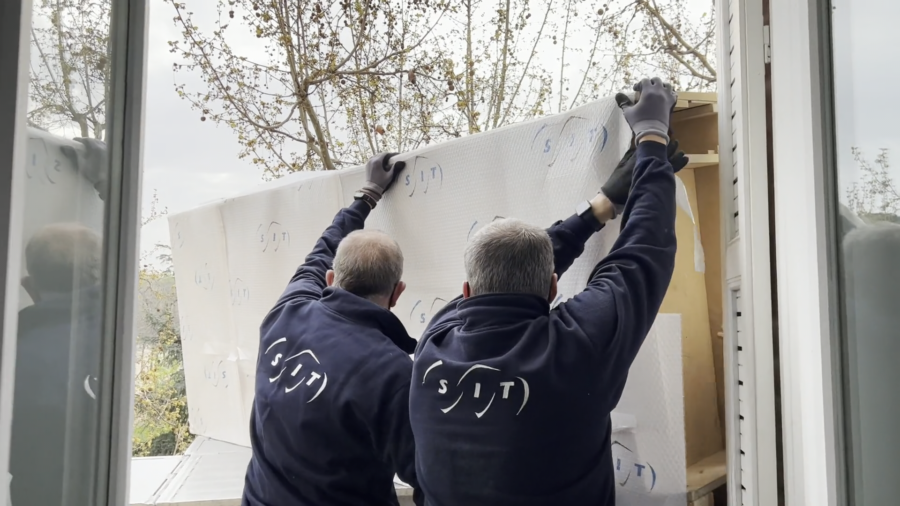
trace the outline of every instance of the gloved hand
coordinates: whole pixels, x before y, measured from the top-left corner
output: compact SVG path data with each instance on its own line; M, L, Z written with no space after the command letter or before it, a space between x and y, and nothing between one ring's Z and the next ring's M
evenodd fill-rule
M108 155L108 150L105 142L97 139L77 137L73 139L84 145L84 150L78 150L70 146L63 146L59 149L71 162L76 168L79 173L93 184L101 199L105 197L108 187L108 174L110 169Z
M601 191L614 206L617 215L623 211L629 195L636 161L635 156L636 146L632 145L615 168L605 184L601 187ZM671 140L667 147L667 156L675 174L688 165L689 159L684 152L678 150L679 144L677 140Z
M685 167L689 163L689 159L683 151L678 150L679 144L677 140L670 140L667 146L667 156L669 161L673 168L674 173L677 173Z
M378 201L394 182L397 176L405 167L405 162L401 161L391 164L389 159L398 153L381 153L371 158L366 165L366 183L362 190Z
M633 144L625 154L611 174L605 184L601 187L601 191L614 206L616 214L620 214L626 203L630 190L632 181L632 177L635 166L635 154L636 148Z
M616 101L623 112L636 137L636 142L640 142L645 135L656 135L662 137L668 143L669 138L668 134L671 115L677 100L677 95L669 84L658 78L652 79L644 79L632 87L636 92L640 92L640 97L636 104L627 96L621 93L616 95Z

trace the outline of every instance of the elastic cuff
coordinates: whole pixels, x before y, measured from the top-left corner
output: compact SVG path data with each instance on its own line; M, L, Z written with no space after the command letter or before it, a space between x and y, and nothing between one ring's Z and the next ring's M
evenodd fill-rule
M639 144L642 138L648 135L655 135L660 137L664 139L666 144L668 144L670 139L668 135L665 131L659 130L645 130L640 132L640 133L636 135L635 142Z
M655 158L668 163L668 158L667 145L659 142L651 141L639 143L635 156L639 164L642 158Z
M372 210L369 204L364 201L360 200L355 200L346 208L358 213L359 213L364 220L368 217Z
M654 119L647 119L636 123L633 129L636 135L635 142L639 142L645 135L657 135L665 139L667 144L669 139L668 133L669 125L662 121Z
M368 183L359 190L365 193L372 197L377 203L382 198L384 190L379 186L373 183Z
M596 231L594 223L590 223L587 219L576 214L563 221L561 225L564 229L573 234L577 239L583 243L587 241ZM590 220L596 222L592 214ZM600 224L602 229L602 224Z

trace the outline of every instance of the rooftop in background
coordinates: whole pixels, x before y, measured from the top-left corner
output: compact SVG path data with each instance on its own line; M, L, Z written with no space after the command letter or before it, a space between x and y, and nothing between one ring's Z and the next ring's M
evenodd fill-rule
M183 456L133 458L130 475L130 506L240 506L245 473L251 454L249 448L213 440L198 436ZM412 489L395 478L396 490L402 506L411 505Z

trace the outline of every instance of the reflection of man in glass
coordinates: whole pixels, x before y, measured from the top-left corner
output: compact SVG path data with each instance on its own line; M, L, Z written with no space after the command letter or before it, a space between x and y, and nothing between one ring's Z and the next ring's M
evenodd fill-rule
M12 440L10 459L12 503L21 506L33 505L90 504L89 492L96 445L96 407L100 336L100 282L102 255L101 238L97 233L79 224L52 224L36 232L26 245L25 260L27 275L21 282L35 303L21 310L19 316Z
M845 340L844 344L847 409L845 423L848 429L857 494L865 499L865 504L896 504L896 487L886 485L895 480L897 455L900 450L900 441L897 437L897 419L900 412L900 395L896 392L900 376L896 362L900 354L900 270L900 225L885 220L897 219L889 214L874 217L866 216L870 223L851 229L843 239L842 261Z

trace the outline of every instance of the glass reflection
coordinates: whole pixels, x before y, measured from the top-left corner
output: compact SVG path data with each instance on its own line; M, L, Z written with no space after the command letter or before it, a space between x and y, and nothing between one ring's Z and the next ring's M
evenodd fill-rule
M876 48L891 47L900 41L894 22L900 15L900 3L884 0L835 0L830 3L832 12L837 172L837 187L839 192L842 290L845 418L851 503L859 505L896 504L895 461L900 449L895 427L900 410L900 395L895 386L900 380L900 370L896 363L900 355L900 190L900 171L891 163L900 148L900 125L894 120L900 105L883 91L900 76L890 57L880 53Z
M25 200L23 218L22 271L10 464L12 505L87 505L95 502L101 388L100 379L104 257L104 200L110 168L106 145L110 68L109 45L111 0L42 0L34 2L31 32L31 64L28 112Z

